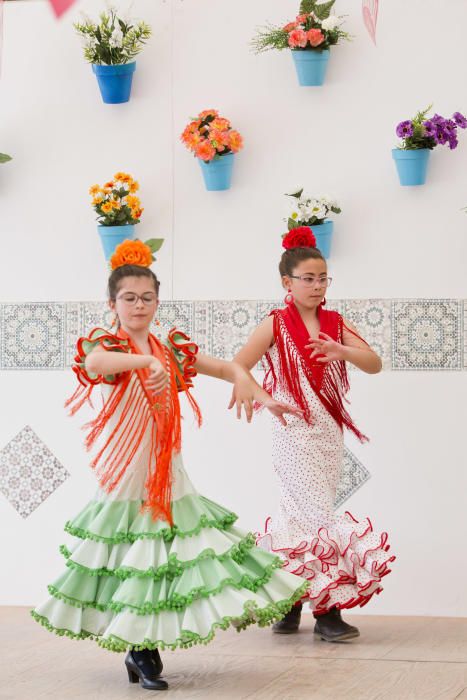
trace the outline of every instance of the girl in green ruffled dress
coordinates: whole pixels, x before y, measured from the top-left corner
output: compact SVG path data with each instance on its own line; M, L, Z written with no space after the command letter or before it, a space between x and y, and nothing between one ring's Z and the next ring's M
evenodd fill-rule
M181 454L181 420L178 393L184 391L200 422L200 412L190 392L193 378L198 372L234 383L238 418L244 412L250 422L253 401L259 401L284 422L284 414L295 410L270 398L239 365L202 355L186 335L174 329L163 344L149 330L158 306L159 282L147 264L128 264L128 259L134 261L140 242L128 243L109 279L109 300L118 320L118 330L114 334L98 328L79 341L75 369L80 385L68 404L73 414L88 400L97 385L102 393L101 409L87 428L86 447L93 451L92 463L99 483L97 496L64 527L72 537L71 546L60 548L67 562L63 574L48 587L50 596L31 613L35 619L51 631L77 639L93 639L101 646L117 652L128 652L125 661L129 680L148 689L167 689L167 683L161 678L162 664L158 650L182 648L211 641L217 628L225 629L232 625L240 631L253 622L263 626L281 618L304 594L308 582L283 570L281 559L256 547L254 537L235 526L236 514L198 494L185 472Z

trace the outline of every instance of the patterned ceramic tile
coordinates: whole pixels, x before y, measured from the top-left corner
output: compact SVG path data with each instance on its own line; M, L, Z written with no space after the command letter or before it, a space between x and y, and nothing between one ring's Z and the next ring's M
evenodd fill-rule
M182 331L191 337L193 334L193 302L187 301L167 301L161 303L157 313L157 318L160 324L158 328L158 334L162 335L167 333L174 327Z
M213 302L209 301L196 301L194 304L194 311L193 318L194 324L193 337L194 341L199 345L200 351L206 354L212 354L212 335L210 332L212 325L212 314Z
M462 369L462 311L461 302L454 300L412 300L410 301L394 301L392 305L392 363L393 369L402 370L451 370Z
M76 352L76 340L91 330L91 328L85 328L84 325L83 315L84 305L78 302L71 302L66 304L66 326L65 345L66 365L70 367L73 362Z
M346 446L344 449L344 458L343 469L340 481L338 485L336 496L335 507L337 509L368 480L371 476L369 472L364 466Z
M70 475L30 427L26 425L0 452L0 491L22 517L26 518L60 486Z
M219 301L213 303L211 332L212 336L212 352L214 356L224 359L231 359L241 348L246 342L250 334L256 325L256 302L252 301Z
M373 300L349 300L345 302L343 314L348 321L355 325L358 331L362 336L375 350L382 357L384 369L391 369L391 302L387 300Z
M96 302L83 302L81 312L83 325L82 332L87 335L91 330L97 327L109 330L112 328L112 323L114 319L114 314L109 307L107 301L98 301Z
M31 369L48 370L63 369L65 365L65 332L66 324L65 319L66 305L61 303L44 303L3 304L2 322L3 330L1 340L0 357L1 369Z
M327 299L326 302L325 308L329 310L333 310L338 312L342 315L344 315L345 309L345 302L344 300L334 299Z
M283 300L278 300L274 301L257 301L256 323L259 324L262 320L268 316L272 310L277 309L283 308L284 304Z
M348 317L382 356L385 369L409 370L414 369L426 370L467 369L467 301L449 300L337 300L329 299L326 308L336 310ZM0 304L0 369L61 369L70 365L74 356L76 339L96 326L110 329L113 316L106 302L93 302ZM160 314L161 325L153 328L160 337L175 325L191 335L204 352L226 358L231 357L246 340L253 329L274 308L282 308L283 299L252 301L169 301L161 303Z

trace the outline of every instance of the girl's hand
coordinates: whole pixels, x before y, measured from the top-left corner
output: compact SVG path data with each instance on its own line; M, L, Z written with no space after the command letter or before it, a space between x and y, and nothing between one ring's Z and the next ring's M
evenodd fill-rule
M152 391L156 394L158 394L164 389L167 384L169 380L169 376L165 369L159 360L153 359L149 366L150 374L146 382L146 387Z
M252 421L253 412L254 390L255 388L254 383L246 373L246 371L238 374L235 380L231 399L228 407L229 411L235 404L237 408L237 418L241 420L242 408L244 409L248 424Z
M345 360L345 348L342 344L335 341L328 335L322 332L319 333L320 339L314 339L310 338L310 343L304 347L312 349L312 353L310 355L310 359L317 357L317 362L328 363L334 361L338 361ZM321 355L321 358L316 356Z
M277 401L270 397L270 399L265 401L263 405L269 410L272 415L278 418L282 425L286 426L287 422L283 415L287 413L296 416L303 419L303 412L299 409Z

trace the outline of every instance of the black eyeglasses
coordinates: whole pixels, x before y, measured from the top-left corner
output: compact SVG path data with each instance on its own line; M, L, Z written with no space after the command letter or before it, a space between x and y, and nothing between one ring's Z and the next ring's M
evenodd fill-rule
M153 304L157 301L157 295L153 293L149 292L142 295L137 295L136 293L132 293L128 292L116 297L116 299L122 301L125 305L132 306L136 305L137 302L140 298L144 305L149 306Z

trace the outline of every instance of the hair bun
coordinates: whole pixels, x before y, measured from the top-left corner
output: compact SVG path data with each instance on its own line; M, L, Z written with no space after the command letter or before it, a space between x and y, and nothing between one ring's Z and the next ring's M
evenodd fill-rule
M316 248L316 239L310 227L308 226L303 226L291 230L283 236L282 246L287 250L295 248L305 248L309 247Z

